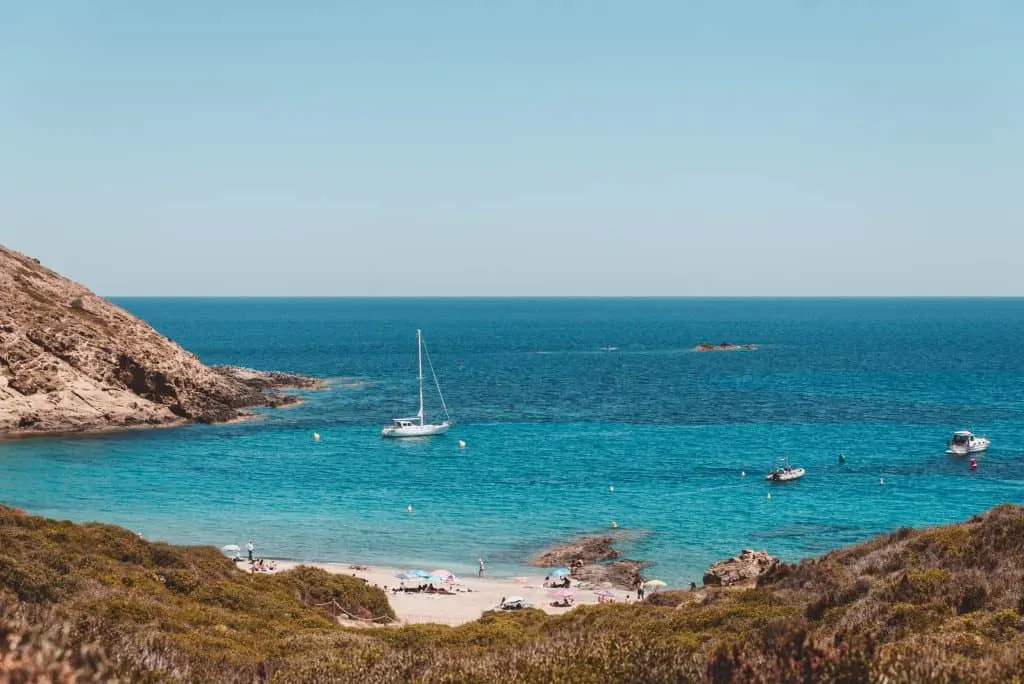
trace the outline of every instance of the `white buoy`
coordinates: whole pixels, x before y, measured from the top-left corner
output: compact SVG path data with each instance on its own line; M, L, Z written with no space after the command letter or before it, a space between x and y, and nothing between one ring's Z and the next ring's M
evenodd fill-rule
M741 477L746 477L746 475L745 471L741 471Z
M609 492L614 492L615 490L613 485L611 486L609 486Z
M466 442L462 440L459 440L458 444L459 448L466 448Z
M884 478L880 478L879 483L880 485L884 485L885 483Z
M407 508L407 512L410 513L414 512L413 511L413 507L410 504Z
M616 521L612 520L611 525L612 529L614 529L618 528L618 526Z
M768 493L767 494L767 500L769 500L769 502L772 498L772 496L770 492Z
M313 435L313 440L316 441L320 441L321 436L320 435L318 432L314 432Z

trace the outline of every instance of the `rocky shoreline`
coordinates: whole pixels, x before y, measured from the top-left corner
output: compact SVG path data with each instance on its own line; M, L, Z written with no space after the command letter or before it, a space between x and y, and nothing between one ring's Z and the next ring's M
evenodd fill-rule
M42 266L38 261L0 246L0 437L104 432L113 430L204 423L229 422L252 414L245 409L295 404L300 398L281 390L322 388L323 381L299 375L230 367L210 367L140 319L80 285Z
M644 581L643 570L654 565L648 561L641 561L621 558L621 552L614 548L614 544L631 535L619 533L593 536L583 536L552 547L539 554L531 560L530 564L536 567L551 567L562 566L570 568L572 578L585 583L598 586L608 586L631 590Z
M765 551L757 551L749 549L742 549L739 555L714 563L705 573L702 581L705 586L755 586L759 578L773 571L780 565L780 561Z
M622 558L622 553L614 547L616 543L636 537L637 532L619 531L609 534L581 536L548 548L530 560L530 565L544 568L565 567L571 569L571 578L587 584L625 589L634 589L645 580L644 569L654 566L650 561L634 560ZM766 552L743 549L737 556L713 563L704 574L702 583L706 586L755 586L760 578L773 572L781 565L780 561Z

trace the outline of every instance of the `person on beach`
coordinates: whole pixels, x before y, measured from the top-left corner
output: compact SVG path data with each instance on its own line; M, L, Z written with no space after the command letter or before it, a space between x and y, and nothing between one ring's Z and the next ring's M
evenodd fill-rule
M478 559L479 568L478 569L478 577L483 577L485 573L485 565L482 557Z
M254 547L253 540L250 538L248 541L246 546L248 554L248 559L251 564L253 561L253 557Z

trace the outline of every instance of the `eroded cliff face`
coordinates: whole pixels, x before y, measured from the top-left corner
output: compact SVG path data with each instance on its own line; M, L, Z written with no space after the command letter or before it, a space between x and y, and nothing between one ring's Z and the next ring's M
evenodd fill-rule
M38 261L0 246L0 434L67 431L89 431L146 425L164 425L191 421L216 422L238 418L246 407L283 404L295 399L264 391L282 387L313 387L317 381L288 374L255 372L232 368L210 367L136 317L83 287L40 265Z

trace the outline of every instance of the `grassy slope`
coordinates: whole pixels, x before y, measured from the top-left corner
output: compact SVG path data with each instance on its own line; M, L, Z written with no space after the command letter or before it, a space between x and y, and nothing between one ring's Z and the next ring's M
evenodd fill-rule
M0 507L0 634L25 634L20 646L0 638L0 665L12 668L61 668L107 682L110 678L199 681L547 682L806 681L872 681L887 675L893 681L1019 681L1024 668L1024 509L1002 506L968 523L918 532L905 530L778 571L757 589L662 593L649 605L584 606L557 618L533 610L507 615L490 614L459 628L428 625L377 629L342 628L319 604L337 601L348 612L372 617L391 613L383 594L357 580L306 568L273 576L252 576L238 572L216 549L149 543L124 530L103 524L78 525L31 517Z

